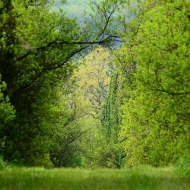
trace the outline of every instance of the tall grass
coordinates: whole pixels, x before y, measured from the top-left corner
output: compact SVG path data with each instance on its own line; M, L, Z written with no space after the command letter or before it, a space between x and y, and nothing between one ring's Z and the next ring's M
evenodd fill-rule
M114 170L102 169L94 170L72 169L49 169L49 170L41 168L9 168L0 170L0 189L3 190L186 190L190 189L190 182L188 179L181 177L175 168L154 168L147 166L144 166L131 169Z
M3 157L0 156L0 170L3 169L5 169L7 165L6 162L3 161Z

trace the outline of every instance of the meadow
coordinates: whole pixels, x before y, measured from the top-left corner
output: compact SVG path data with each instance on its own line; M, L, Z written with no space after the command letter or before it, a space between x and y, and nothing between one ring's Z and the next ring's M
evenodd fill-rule
M182 176L177 169L173 167L161 168L153 168L149 166L143 166L130 169L120 169L122 170L106 169L89 170L79 169L52 169L36 168L12 167L0 170L0 189L3 190L190 190L190 180Z

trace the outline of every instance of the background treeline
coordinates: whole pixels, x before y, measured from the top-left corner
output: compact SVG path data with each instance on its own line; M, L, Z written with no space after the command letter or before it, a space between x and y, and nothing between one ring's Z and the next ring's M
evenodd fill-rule
M190 114L190 77L190 5L188 0L162 0L128 1L106 0L101 3L92 2L91 6L93 11L82 24L78 23L75 18L68 17L64 10L64 5L62 12L54 11L55 2L44 0L24 2L20 0L10 1L0 0L0 72L1 76L0 91L0 153L5 161L17 164L35 166L58 167L78 167L95 168L99 167L118 168L136 166L142 164L149 164L155 166L165 166L175 164L189 156L190 134L189 118ZM113 40L123 42L117 49L109 48L114 47Z

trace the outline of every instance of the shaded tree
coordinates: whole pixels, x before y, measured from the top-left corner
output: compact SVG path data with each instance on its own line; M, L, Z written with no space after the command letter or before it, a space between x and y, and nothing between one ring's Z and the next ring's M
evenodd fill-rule
M88 29L88 26L80 28L75 19L68 18L64 12L58 13L50 11L51 1L43 1L39 0L22 2L21 0L11 1L0 0L0 17L2 21L0 25L0 72L2 77L2 81L6 81L7 87L2 94L9 97L11 105L13 105L16 111L16 117L13 124L4 126L2 137L5 139L5 145L3 151L4 160L20 162L24 164L37 165L51 165L49 157L52 140L52 136L56 129L53 123L49 119L49 115L54 114L52 109L59 97L58 90L61 85L61 81L67 80L75 68L70 61L74 56L78 56L83 51L92 48L96 45L105 45L117 36L111 34L109 28L110 19L113 13L118 8L115 4L113 9L112 6L106 7L114 10L110 14L109 10L105 12L104 24L102 23L103 28L97 28L97 31ZM105 10L99 8L99 13ZM110 34L105 36L105 33Z

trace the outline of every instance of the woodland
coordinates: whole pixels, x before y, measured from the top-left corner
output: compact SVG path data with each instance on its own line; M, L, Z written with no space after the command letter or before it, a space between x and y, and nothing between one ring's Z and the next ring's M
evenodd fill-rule
M52 168L68 167L87 168L129 168L141 165L149 165L157 167L171 166L181 163L190 164L190 0L115 0L89 1L78 1L74 6L73 1L33 0L0 0L0 156L5 162L21 166L30 166Z

